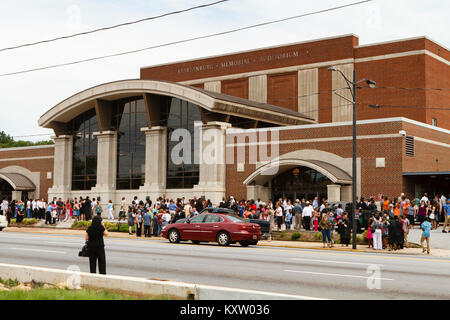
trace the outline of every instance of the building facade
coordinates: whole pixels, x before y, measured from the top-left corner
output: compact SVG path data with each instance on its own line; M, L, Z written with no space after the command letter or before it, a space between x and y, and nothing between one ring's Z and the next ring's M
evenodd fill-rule
M263 199L327 197L331 201L350 201L352 184L352 115L351 94L342 75L327 69L333 67L352 80L354 70L358 79L372 79L378 84L374 89L361 85L357 93L358 144L357 177L357 195L366 197L384 195L394 197L405 191L406 195L450 193L450 54L447 49L424 37L371 45L359 46L359 39L353 35L343 36L169 64L142 68L141 79L112 82L82 91L54 106L39 119L39 126L54 129L55 147L0 151L0 182L5 194L34 192L34 196L70 198L82 196L100 197L104 203L111 199L117 205L122 197L156 198L164 194L170 198L206 197L216 204L224 197ZM34 191L29 183L19 188L1 172L31 177L33 173Z

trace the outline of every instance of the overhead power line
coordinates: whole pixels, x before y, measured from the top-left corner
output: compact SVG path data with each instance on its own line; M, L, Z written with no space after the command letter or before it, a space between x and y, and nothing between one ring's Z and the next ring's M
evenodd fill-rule
M181 10L171 12L159 15L128 22L106 27L96 29L84 32L77 33L65 36L62 36L50 39L33 42L5 48L0 49L0 52L5 51L26 47L33 46L46 43L54 42L60 40L67 39L89 34L121 27L139 23L146 21L153 20L169 16L187 12L202 8L213 6L224 2L231 1L229 0L221 0L215 2L197 6Z
M150 50L194 41L238 32L259 27L278 23L300 18L320 14L345 8L355 6L374 1L375 0L365 0L358 2L321 10L280 19L238 28L226 31L180 40L167 43L134 50L113 54L90 58L76 61L52 65L48 66L1 74L0 77L10 76L15 75L39 71L60 67L84 63L86 62L121 56Z

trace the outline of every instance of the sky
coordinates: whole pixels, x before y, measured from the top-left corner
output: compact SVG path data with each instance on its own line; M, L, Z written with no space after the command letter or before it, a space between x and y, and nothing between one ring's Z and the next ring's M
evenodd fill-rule
M361 45L422 36L427 36L446 48L450 48L450 18L450 0L375 0L357 6L226 35L119 57L19 75L0 77L0 129L19 139L36 141L47 139L54 133L50 130L38 127L37 120L47 111L66 98L92 86L117 80L138 78L142 67L291 43L349 34L357 34ZM356 2L358 0L322 0L316 1L294 0L230 0L214 6L120 28L26 48L0 52L0 74L72 61L136 49L278 19ZM208 3L215 0L121 0L0 0L0 48L62 36L144 18Z

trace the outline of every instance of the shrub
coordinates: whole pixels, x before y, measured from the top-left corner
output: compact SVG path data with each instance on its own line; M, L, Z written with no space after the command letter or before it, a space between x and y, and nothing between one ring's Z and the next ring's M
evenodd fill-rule
M295 232L291 235L291 239L294 241L296 241L300 239L301 235L299 232Z
M16 223L16 219L11 219L10 222L10 224L15 224Z
M362 235L363 237L363 239L367 239L367 235L368 231L366 230L365 230Z
M92 222L90 221L77 221L79 222L75 222L72 224L72 228L75 229L81 230L85 230L90 226Z
M321 232L319 233L318 231L316 234L315 232L314 238L315 240L319 240L321 241L323 240L323 236Z
M30 218L32 219L24 219L22 223L26 225L32 225L37 223L35 222L37 222L35 218Z

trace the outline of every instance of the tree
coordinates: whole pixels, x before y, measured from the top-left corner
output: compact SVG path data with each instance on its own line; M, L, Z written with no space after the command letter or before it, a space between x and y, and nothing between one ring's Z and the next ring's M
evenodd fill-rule
M7 134L3 131L0 131L0 144L9 144L14 142L14 140L11 136Z
M17 141L13 139L13 137L7 134L3 131L0 131L0 149L4 148L25 147L30 146L47 145L51 145L55 143L51 140L38 141L36 142L19 140Z

